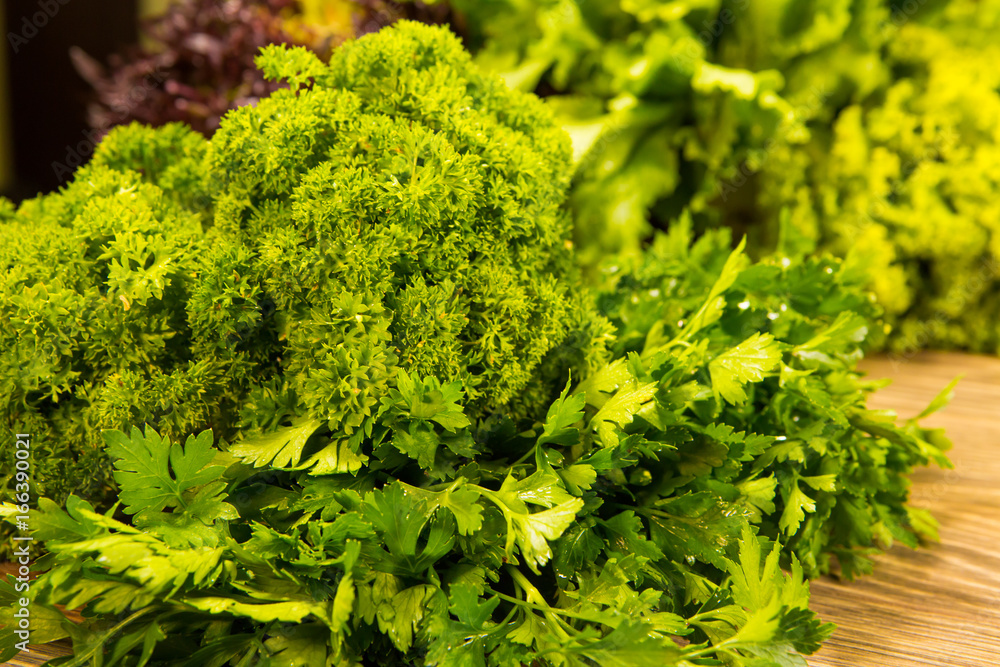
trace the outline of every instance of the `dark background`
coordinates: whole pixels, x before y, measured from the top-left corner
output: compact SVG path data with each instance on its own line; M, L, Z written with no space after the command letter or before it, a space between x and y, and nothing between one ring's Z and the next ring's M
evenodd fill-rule
M11 162L11 177L0 193L16 200L56 189L65 179L64 171L53 164L66 164L67 156L79 146L86 151L89 144L85 119L86 105L91 88L75 71L69 56L69 48L76 45L100 62L105 62L107 55L137 40L137 0L3 0L4 26L4 42L9 88L6 94L10 112ZM17 38L17 54L11 43L11 35L27 35L32 33L23 22L37 16L39 29L26 43ZM43 5L53 15L42 22Z

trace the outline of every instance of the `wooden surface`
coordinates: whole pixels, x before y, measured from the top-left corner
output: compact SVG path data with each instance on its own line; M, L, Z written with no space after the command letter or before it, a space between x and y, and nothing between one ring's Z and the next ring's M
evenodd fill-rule
M40 665L44 665L47 661L57 657L65 656L72 653L69 642L67 641L62 641L47 645L40 646L30 645L30 652L25 652L18 655L12 660L4 663L5 666L14 667L34 667Z
M871 359L862 365L872 378L889 377L894 383L871 397L869 407L895 410L902 418L916 415L953 377L964 374L950 407L924 421L925 426L944 427L955 445L950 455L955 470L922 469L913 474L912 505L929 509L940 523L941 542L915 551L900 546L877 558L874 574L845 584L828 577L813 583L811 607L825 620L838 624L838 631L819 653L809 659L809 667L1000 667L1000 359L927 352L910 360Z
M29 645L30 652L25 652L18 655L11 661L4 663L3 667L32 667L43 664L50 659L71 654L72 652L69 640L65 640L45 645ZM0 563L0 578L5 578L9 574L16 574L16 565L8 563Z
M931 510L940 523L941 542L915 551L900 546L877 558L874 574L846 584L827 577L813 583L812 607L826 620L838 624L838 630L822 650L808 660L810 667L1000 667L1000 359L941 353L926 353L907 360L873 359L862 364L872 378L889 377L894 383L873 396L869 407L895 410L902 418L917 414L954 376L965 374L950 407L928 419L924 425L945 428L956 445L951 454L955 470L923 469L913 476L912 504ZM41 665L42 653L17 657L10 666ZM63 653L48 652L49 657Z

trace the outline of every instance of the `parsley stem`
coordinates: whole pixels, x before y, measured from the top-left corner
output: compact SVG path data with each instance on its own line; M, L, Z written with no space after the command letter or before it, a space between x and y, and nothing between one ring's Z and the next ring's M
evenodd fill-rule
M698 613L686 619L687 624L700 625L701 619L708 618L720 618L713 613L719 610L716 609Z
M559 615L584 621L593 622L591 618L558 608L552 607L545 604L539 604L501 593L487 587L486 591L490 594L494 595L503 600L544 613L554 613Z
M569 636L560 625L573 632L577 632L574 628L557 616L560 611L549 606L540 591L516 568L509 566L505 568L514 580L515 584L524 591L526 598L526 603L542 612L544 616L554 624L554 628L563 639L569 639Z

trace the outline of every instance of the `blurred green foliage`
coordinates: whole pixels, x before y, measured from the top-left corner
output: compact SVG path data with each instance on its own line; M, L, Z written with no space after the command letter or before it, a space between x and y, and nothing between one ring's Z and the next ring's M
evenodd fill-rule
M874 341L902 355L933 344L991 352L998 351L1000 215L993 201L997 186L997 47L990 41L1000 22L1000 2L925 0L780 0L759 3L746 0L547 0L543 2L453 0L463 15L458 27L466 33L480 63L502 74L509 84L543 94L573 138L576 168L571 196L581 261L592 266L607 251L637 252L655 228L665 228L683 209L691 212L697 229L726 226L748 234L755 255L804 253L819 248L845 256L850 267L869 273L868 283L887 312L887 334ZM778 248L778 229L785 214L794 233Z

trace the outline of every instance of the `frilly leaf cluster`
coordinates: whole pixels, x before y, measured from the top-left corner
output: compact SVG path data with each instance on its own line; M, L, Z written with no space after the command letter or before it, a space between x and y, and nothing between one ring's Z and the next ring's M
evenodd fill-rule
M124 517L71 495L63 506L43 499L30 518L48 553L38 566L46 572L31 587L32 603L48 621L35 632L40 641L71 636L78 659L100 653L108 664L221 665L234 661L311 665L633 665L687 666L713 660L739 666L800 665L832 631L808 609L808 578L829 569L834 559L847 577L866 571L877 548L934 536L933 519L905 506L908 471L932 461L948 466L943 435L863 407L872 386L853 371L873 308L838 259L753 264L718 231L693 243L686 218L653 245L645 259L606 264L597 304L618 329L611 362L568 383L543 416L525 429L503 413L475 418L460 383L403 373L373 409L375 425L358 450L328 446L321 420L300 420L271 432L214 447L210 431L180 441L165 439L151 427L105 433ZM66 621L56 605L83 609L84 623ZM0 634L0 647L11 651L13 636ZM314 452L314 465L294 465Z
M752 262L725 232L696 235L685 214L642 255L608 259L591 290L576 275L564 198L569 179L569 141L538 101L478 72L455 38L444 30L405 23L346 46L326 65L304 50L268 49L258 59L265 75L290 81L290 88L230 114L210 143L177 126L155 131L135 126L114 131L66 189L3 211L3 226L30 239L27 247L1 241L5 348L0 367L9 429L33 428L36 441L63 442L78 463L107 456L116 503L92 488L70 496L50 469L38 468L46 492L29 519L45 553L30 591L36 643L70 637L78 665L302 665L581 666L800 665L832 631L808 609L808 579L838 564L847 577L866 571L877 548L935 537L932 518L905 505L909 470L932 461L948 466L944 435L864 408L872 387L853 368L879 314L852 268L829 257ZM13 585L0 582L0 659L13 655ZM70 622L63 609L82 609L83 622Z
M508 90L499 79L479 73L456 38L446 30L410 23L341 48L328 65L303 48L267 47L258 58L266 77L288 81L289 88L228 114L210 143L179 124L153 130L135 124L115 129L65 189L5 209L1 244L0 307L6 324L0 336L0 412L6 433L30 431L54 450L39 461L39 489L59 500L83 476L88 498L113 485L101 463L102 429L149 423L169 438L182 438L212 426L217 438L262 434L301 419L320 421L331 451L285 462L349 470L362 440L372 437L378 405L405 372L462 384L470 415L503 408L524 419L543 411L569 368L581 372L601 362L607 325L574 287L569 218L562 206L569 180L569 142L536 97ZM82 475L67 474L67 459L79 460Z

